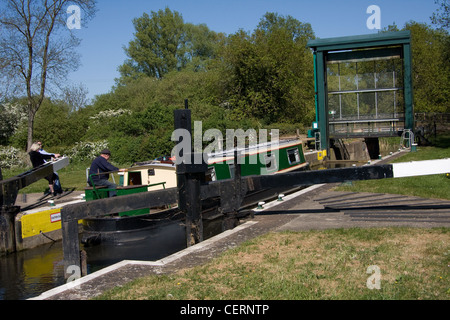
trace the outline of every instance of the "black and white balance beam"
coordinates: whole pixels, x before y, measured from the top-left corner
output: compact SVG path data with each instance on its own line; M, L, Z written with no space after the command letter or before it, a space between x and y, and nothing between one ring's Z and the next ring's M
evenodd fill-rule
M437 160L431 160L390 164L378 165L372 165L359 167L343 168L323 170L292 172L272 175L243 177L242 180L246 182L249 191L254 190L287 186L308 186L317 184L334 183L363 180L410 177L428 175L445 174L450 172L450 159L439 159Z

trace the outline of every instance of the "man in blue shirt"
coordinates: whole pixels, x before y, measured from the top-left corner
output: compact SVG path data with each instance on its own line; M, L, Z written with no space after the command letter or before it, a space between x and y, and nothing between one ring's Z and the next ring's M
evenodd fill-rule
M105 149L101 152L100 156L93 160L89 171L89 175L94 175L91 177L95 186L105 186L109 189L116 189L117 185L109 181L109 173L119 171L123 172L127 169L120 169L112 165L108 161L111 155L110 150ZM110 197L116 196L116 191L110 191L109 194ZM87 183L92 186L90 178Z

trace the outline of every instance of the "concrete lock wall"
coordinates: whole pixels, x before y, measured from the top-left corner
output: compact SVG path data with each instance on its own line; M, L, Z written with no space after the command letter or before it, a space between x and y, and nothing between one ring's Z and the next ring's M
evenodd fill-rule
M336 144L330 150L330 160L348 160L363 161L367 161L371 159L371 154L370 156L368 146L364 139L341 139L342 143L340 145ZM344 159L344 154L347 154L348 159ZM378 158L378 152L375 157Z

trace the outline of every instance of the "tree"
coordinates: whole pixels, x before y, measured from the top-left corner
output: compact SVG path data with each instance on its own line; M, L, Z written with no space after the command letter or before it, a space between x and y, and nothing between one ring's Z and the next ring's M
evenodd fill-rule
M70 112L70 106L62 101L52 101L46 97L41 105L40 109L35 118L35 122L34 135L36 140L40 140L44 142L47 148L51 148L57 146L63 146L67 143L69 145L78 141L73 141L73 136L76 134L71 130L69 118Z
M312 53L306 46L308 40L314 38L314 34L309 23L302 23L290 16L284 17L274 13L267 13L261 20L256 30L250 34L241 30L228 38L223 59L228 73L228 92L229 102L236 118L241 119L250 117L262 119L269 123L280 122L300 122L309 123L312 119L312 114L314 110L314 87Z
M0 6L2 13L0 20L0 79L4 87L16 94L24 94L27 98L28 125L27 144L28 149L32 145L34 121L36 114L44 100L46 91L51 83L61 83L66 77L69 71L76 70L79 64L78 54L73 50L80 42L67 27L67 10L69 5L74 5L84 13L83 25L95 15L95 0L2 0Z
M405 25L405 29L411 31L412 42L413 76L414 107L416 112L450 112L450 107L448 102L450 98L450 38L449 34L446 30L442 29L435 30L426 24L412 21Z
M71 107L71 112L76 111L86 106L89 101L87 96L88 94L88 89L81 83L77 85L70 85L63 88L60 97L65 103Z
M450 112L450 106L448 102L450 98L450 37L448 31L442 28L436 29L425 23L411 21L406 23L402 30L409 30L411 34L412 61L414 105L415 112L427 112L446 113ZM393 32L400 31L397 25L392 24L381 32Z
M450 25L450 7L448 1L449 0L435 0L435 4L440 4L440 7L433 14L431 18L432 23L436 25L438 25L442 28L448 30Z
M145 13L139 18L133 19L133 24L135 28L135 39L131 41L125 51L129 59L119 68L122 78L130 78L134 79L144 76L160 79L169 72L183 69L188 63L193 62L198 65L201 65L201 60L210 58L214 53L214 44L221 36L210 30L204 25L195 25L184 23L182 16L176 11L172 11L168 8L156 12L152 11L150 15Z
M26 111L22 104L17 101L12 101L4 104L0 104L0 145L5 145L9 144L11 138L15 133L19 126L26 118Z

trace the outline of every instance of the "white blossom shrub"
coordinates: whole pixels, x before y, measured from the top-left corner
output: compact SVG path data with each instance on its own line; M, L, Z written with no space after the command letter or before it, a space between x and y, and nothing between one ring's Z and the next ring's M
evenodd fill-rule
M99 156L102 150L108 147L108 143L105 139L101 141L93 142L80 142L76 143L74 147L67 152L67 156L73 161L90 161Z
M22 168L27 167L31 165L28 154L25 152L11 146L0 146L0 167L9 169L14 168Z
M27 120L28 116L26 110L24 106L16 103L8 103L4 104L0 104L0 143L5 145L8 144L8 139L15 134L19 126L22 122Z
M131 114L132 112L133 111L126 109L122 109L114 110L108 109L110 110L106 110L98 112L95 116L91 116L90 119L95 120L101 120L105 118L108 118L120 116L126 114Z

